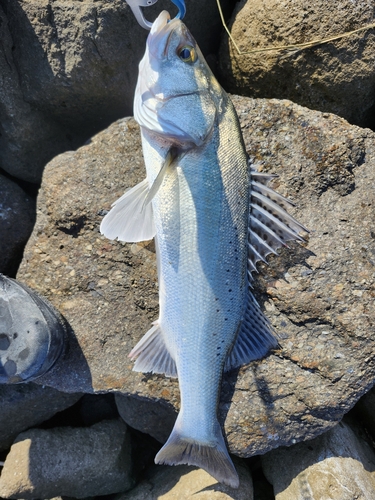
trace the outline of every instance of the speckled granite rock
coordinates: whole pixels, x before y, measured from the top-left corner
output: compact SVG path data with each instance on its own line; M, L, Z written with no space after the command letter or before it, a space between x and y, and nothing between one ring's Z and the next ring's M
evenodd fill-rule
M279 192L297 202L295 217L312 230L305 246L294 244L290 250L284 249L279 257L270 258L268 267L262 266L254 285L255 294L279 336L280 349L266 358L227 375L223 381L219 411L231 452L245 457L315 436L332 427L374 383L374 283L375 241L373 228L375 169L375 133L358 128L335 116L312 111L286 101L249 99L234 97L234 101L240 116L246 145L252 160L264 171L280 174L275 184ZM38 215L35 230L28 244L18 277L46 297L64 314L72 329L68 353L39 382L68 392L114 391L136 401L131 425L152 433L153 426L161 439L156 402L174 414L180 403L177 380L132 372L127 355L157 316L158 291L153 243L123 244L106 240L99 234L99 225L103 215L117 197L144 177L138 128L131 118L117 122L93 138L91 144L55 158L46 168L38 202ZM150 400L150 412L137 403Z
M35 220L35 201L30 197L14 182L0 174L0 272L10 276L14 276L21 260L24 247L32 231Z
M313 500L368 500L375 497L375 455L372 445L365 436L353 431L347 423L339 423L333 429L313 440L297 444L289 448L281 448L272 451L262 457L263 469L268 480L274 485L275 500L299 500L307 498Z
M16 386L0 385L0 450L5 450L10 447L17 435L21 432L33 426L35 426L47 420L57 413L71 406L79 400L82 394L73 394L63 393L49 387L42 386L31 383Z
M64 497L83 498L110 494L125 491L134 485L131 468L130 449L130 441L126 425L120 420L106 420L87 428L62 427L51 429L32 429L19 435L6 458L0 479L0 494L2 498L21 498L25 499L44 498L52 498L60 495Z
M336 41L292 53L262 52L249 55L239 55L226 35L223 39L219 59L221 81L226 89L234 93L246 96L288 99L307 107L325 112L335 113L358 125L367 126L374 125L373 110L371 109L375 102L375 74L373 70L375 62L375 30L371 29ZM373 15L373 2L369 0L343 0L339 4L322 0L298 0L282 2L275 0L242 0L236 4L229 26L236 43L243 52L264 47L276 47L328 38L332 36L351 31L374 22Z
M117 496L115 500L181 500L193 498L196 500L206 500L204 499L223 500L229 499L238 500L253 500L253 485L250 471L240 459L235 461L237 470L239 474L240 484L238 489L234 489L230 487L219 483L204 470L182 465L173 467L167 466L154 466L147 471L145 479L136 486L133 490Z

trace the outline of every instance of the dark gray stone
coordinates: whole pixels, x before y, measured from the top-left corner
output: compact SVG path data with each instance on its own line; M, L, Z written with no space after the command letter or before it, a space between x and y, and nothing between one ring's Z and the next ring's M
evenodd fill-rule
M22 259L24 247L32 231L35 221L36 201L29 196L14 182L0 174L0 273L14 276ZM1 140L1 131L0 133L0 142Z
M0 6L0 106L0 167L15 177L34 183L40 182L43 167L53 156L64 150L71 148L72 143L67 137L63 127L42 112L37 106L33 107L26 99L20 81L21 76L14 57L14 52L22 42L23 37L20 33L18 38L14 38L9 29L10 19L5 15L2 6L10 7L20 3L15 0L7 2L2 2ZM28 25L27 31L30 31L30 22ZM23 218L27 217L27 210L23 216Z
M171 432L177 416L177 412L174 407L162 400L157 399L151 402L149 398L142 398L130 395L127 396L116 394L115 399L118 411L123 420L132 427L145 433L150 435L157 440L162 443L166 442Z
M21 498L25 499L63 497L83 498L110 494L129 490L133 485L130 440L126 426L121 420L106 420L87 428L62 427L47 430L35 429L20 433L6 458L0 479L0 494L2 498Z
M269 267L261 265L253 285L255 295L279 336L280 348L264 359L224 376L219 411L231 452L246 457L316 436L332 427L375 382L374 289L375 242L373 226L375 199L375 133L351 125L336 116L309 110L287 101L263 100L233 97L242 125L246 147L254 164L263 171L279 174L274 187L299 205L292 212L311 232L305 245L296 244L269 259ZM173 379L132 372L128 354L158 315L157 277L153 242L123 244L106 240L99 232L100 221L110 206L125 190L143 179L145 175L137 126L131 118L117 122L93 138L91 144L56 158L47 166L38 202L37 222L19 272L19 278L47 298L64 314L72 329L70 351L38 382L69 392L117 392L127 397L128 415L134 410L133 422L142 422L142 429L156 429L161 439L158 408L172 420L179 406L178 382ZM138 401L150 400L149 412Z
M15 386L0 385L0 450L5 450L10 447L17 435L21 432L31 427L36 426L49 419L57 413L68 408L78 401L82 394L67 393L63 393L49 387L37 385L33 383L29 383Z

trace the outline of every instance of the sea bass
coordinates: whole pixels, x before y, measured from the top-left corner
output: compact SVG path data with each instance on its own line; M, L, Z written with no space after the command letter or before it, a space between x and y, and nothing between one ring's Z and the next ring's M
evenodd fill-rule
M236 112L228 96L215 79L192 36L184 24L163 11L154 22L147 41L146 52L140 64L134 104L134 115L141 127L143 152L147 171L147 178L122 196L103 220L101 230L108 238L131 242L146 240L155 236L159 286L160 317L129 354L135 360L134 371L161 373L180 379L181 408L170 437L154 459L157 464L189 464L203 468L219 481L236 488L240 480L227 450L217 415L217 410L222 373L264 356L277 342L267 321L250 291L249 282L256 263L290 240L302 240L298 233L305 228L285 212L289 202L266 185L272 176L256 172L250 168Z

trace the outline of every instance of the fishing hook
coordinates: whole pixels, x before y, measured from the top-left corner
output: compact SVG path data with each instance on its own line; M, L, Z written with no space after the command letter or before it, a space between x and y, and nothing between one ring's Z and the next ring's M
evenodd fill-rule
M141 27L146 28L144 29L150 30L153 24L146 20L140 7L147 7L155 4L158 0L127 0L127 2L137 20ZM185 15L186 11L185 0L172 0L173 3L178 7L179 11L176 17L178 19L182 19Z

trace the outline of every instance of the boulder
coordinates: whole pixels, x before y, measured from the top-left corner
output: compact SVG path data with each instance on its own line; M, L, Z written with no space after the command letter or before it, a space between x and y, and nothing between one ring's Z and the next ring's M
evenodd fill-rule
M312 48L287 52L261 52L240 56L227 35L223 38L219 56L219 72L222 84L231 92L245 96L289 99L308 108L334 113L345 118L352 123L364 126L374 126L373 108L375 101L375 74L373 70L375 62L375 47L374 28L329 43L319 44ZM229 26L232 36L242 52L255 49L298 44L314 40L323 40L364 26L373 22L373 4L367 0L359 0L354 3L350 0L341 1L338 9L337 3L320 0L312 2L301 0L282 2L275 0L242 0L236 4Z
M226 375L223 380L219 412L231 453L244 457L264 453L276 447L312 438L333 427L374 383L374 282L375 242L373 226L375 171L375 133L351 125L337 116L309 110L287 101L233 97L240 118L246 146L253 163L262 171L280 174L274 184L277 190L299 205L291 212L311 231L304 245L294 244L269 259L269 266L260 265L253 292L278 334L280 347L267 357ZM67 354L38 382L66 392L114 392L127 397L127 404L133 404L132 425L161 439L160 418L170 412L168 426L179 407L178 381L163 376L135 373L127 355L158 315L158 293L154 243L126 244L107 240L98 232L102 217L124 190L142 180L145 175L137 124L130 118L116 122L79 150L56 157L46 168L38 201L37 223L25 251L18 278L51 301L65 317L71 328Z
M53 157L63 151L74 149L85 142L90 136L109 125L114 120L132 113L133 98L138 72L138 64L145 50L145 42L148 32L139 26L128 5L123 0L75 1L30 0L26 2L10 0L2 3L5 13L0 8L0 72L2 76L0 83L0 110L2 117L0 128L0 167L15 176L30 182L39 183L44 165ZM203 3L199 0L190 0L186 21L192 29L205 53L215 52L218 48L221 23L215 0L210 0ZM163 8L170 10L173 16L177 11L173 3L167 0L160 0L154 7L145 9L145 15L151 22ZM224 7L228 9L230 2L225 0Z
M22 34L19 34L16 40L9 30L9 19L4 12L2 6L20 5L15 1L6 3L4 1L0 7L0 111L1 118L0 127L0 168L17 178L34 183L39 183L44 165L54 156L60 152L78 145L78 143L72 143L71 137L66 135L64 128L42 112L38 107L33 107L26 99L20 82L21 78L20 70L17 66L14 54L15 49L22 43ZM21 219L23 221L32 215L32 211L25 209Z
M13 181L0 174L0 246L1 250L0 255L0 273L6 274L11 276L15 275L23 254L24 247L32 231L35 220L35 200L29 196ZM1 94L0 96L0 107L1 105ZM1 140L1 131L0 133L0 142Z
M0 479L0 494L2 498L21 498L25 499L44 498L52 498L57 496L81 498L111 494L130 489L134 484L131 471L130 442L125 423L119 420L103 421L88 428L77 428L63 427L45 430L41 429L32 429L19 435L6 458Z
M219 483L204 470L183 465L171 467L169 466L153 466L147 471L145 479L138 484L133 490L117 496L115 500L150 500L157 499L170 500L194 498L196 500L206 500L204 499L223 500L229 499L238 500L254 500L251 474L245 463L238 460L234 461L239 474L240 484L238 489L234 489L230 487Z
M375 456L372 444L368 441L363 433L358 435L347 423L341 422L337 426L323 435L312 440L297 444L289 448L282 447L268 453L262 457L263 469L267 478L273 485L276 500L298 500L302 498L338 500L366 500L375 497Z
M76 403L80 399L81 394L70 393L72 394L60 392L49 387L37 385L33 383L28 383L15 386L0 384L0 450L5 450L9 448L19 433L31 427L36 426L49 419L57 413L62 411Z

